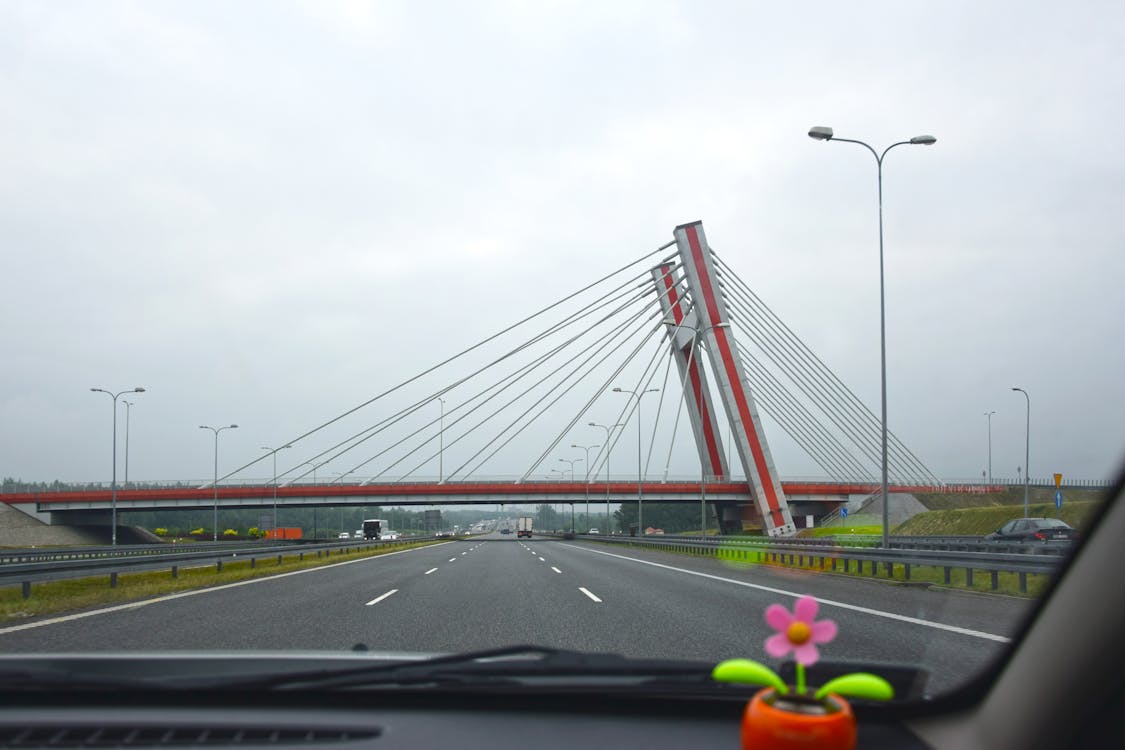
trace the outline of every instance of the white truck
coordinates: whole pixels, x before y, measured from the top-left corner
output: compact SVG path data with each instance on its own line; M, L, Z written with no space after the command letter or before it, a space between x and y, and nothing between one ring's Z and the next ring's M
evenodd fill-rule
M532 538L533 518L531 517L519 517L517 520L517 538L527 537L528 538Z

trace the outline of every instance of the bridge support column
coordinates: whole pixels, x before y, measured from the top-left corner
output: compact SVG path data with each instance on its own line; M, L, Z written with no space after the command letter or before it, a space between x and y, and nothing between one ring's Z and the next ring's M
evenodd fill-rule
M757 410L748 388L740 355L736 346L724 300L701 222L695 222L677 227L674 233L687 287L687 292L697 316L698 339L704 344L732 431L735 447L742 463L755 504L761 516L765 532L770 536L788 536L796 532L788 505L766 441Z

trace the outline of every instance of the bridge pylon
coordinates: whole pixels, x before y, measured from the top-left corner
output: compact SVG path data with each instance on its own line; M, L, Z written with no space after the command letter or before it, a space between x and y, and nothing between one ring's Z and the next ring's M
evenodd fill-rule
M703 414L697 406L689 407L703 465L711 467L715 475L727 476L721 443L714 424L710 395L697 358L690 356L701 348L707 352L710 365L731 429L733 445L745 472L752 498L766 534L772 537L793 535L796 530L769 448L734 339L724 297L715 272L714 262L700 221L676 227L674 234L683 275L683 294L662 265L653 272L669 322L680 324L671 344L678 363L682 356L681 377L690 381L695 403L703 405ZM730 519L720 510L720 525L727 531L732 521L741 525L741 518ZM682 306L685 295L691 306L686 315Z

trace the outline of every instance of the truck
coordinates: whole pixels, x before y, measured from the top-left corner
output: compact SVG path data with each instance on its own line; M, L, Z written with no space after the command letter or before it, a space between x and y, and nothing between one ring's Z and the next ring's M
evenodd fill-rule
M532 538L533 518L531 517L519 517L517 520L517 538L527 537L528 538Z
M364 519L362 526L362 535L364 540L377 540L381 539L383 530L386 526L386 522L381 519Z

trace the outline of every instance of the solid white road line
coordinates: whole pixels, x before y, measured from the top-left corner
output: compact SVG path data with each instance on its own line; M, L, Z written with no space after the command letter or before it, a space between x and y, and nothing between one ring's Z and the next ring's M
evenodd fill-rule
M428 575L438 570L438 568L434 567L424 573L424 575Z
M556 567L552 566L551 569L555 572L560 574L563 572L560 570Z
M579 587L580 591L593 601L597 603L602 603L602 600L594 594L584 587Z
M814 597L818 603L831 607L835 607L874 616L1003 643L1009 642L1010 638L999 635L917 618L818 597ZM798 598L805 594L681 568L668 565L574 545L566 544L571 548L699 577L789 597Z
M366 602L365 606L371 606L375 604L380 602L396 593L399 589L393 589L370 601Z

